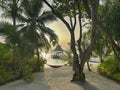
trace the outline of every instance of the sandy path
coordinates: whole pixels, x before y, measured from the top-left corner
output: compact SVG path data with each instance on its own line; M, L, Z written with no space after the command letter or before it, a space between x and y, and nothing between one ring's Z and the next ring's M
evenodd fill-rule
M87 77L86 82L82 83L83 82L75 82L73 83L69 81L72 79L72 73L73 75L72 68L69 66L63 66L65 67L55 68L46 69L44 73L43 72L41 73L35 73L34 76L35 78L33 82L31 83L26 83L22 80L18 80L7 84L2 86L0 86L0 90L120 90L120 85L116 83L115 82L105 78L102 76L101 76L98 74L91 72L90 72L86 69L85 68L86 77L86 79Z

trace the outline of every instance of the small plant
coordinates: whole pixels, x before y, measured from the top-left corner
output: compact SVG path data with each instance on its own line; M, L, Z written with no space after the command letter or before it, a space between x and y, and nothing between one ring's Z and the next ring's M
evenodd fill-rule
M41 58L40 61L40 71L43 72L44 70L44 66L47 60L46 60L43 58Z
M6 71L4 68L0 67L0 84L3 84L7 82L11 79L12 79L13 75L12 72Z
M23 80L27 82L32 82L33 80L32 68L28 65L27 64L24 68L23 76Z
M73 65L73 61L72 58L66 57L62 59L66 62L66 60L71 67Z
M118 72L113 75L113 76L118 79L120 80L120 72Z

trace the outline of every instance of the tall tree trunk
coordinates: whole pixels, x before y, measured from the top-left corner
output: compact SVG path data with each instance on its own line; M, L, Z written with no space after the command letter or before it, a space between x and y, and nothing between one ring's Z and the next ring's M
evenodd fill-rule
M17 5L19 1L19 0L18 1L14 0L12 0L11 9L12 9L11 14L13 22L13 25L16 26L16 18L18 9ZM15 43L13 45L13 57L14 67L15 71L17 66L15 65L17 64L16 57L16 40Z
M71 48L73 55L73 68L74 72L73 79L70 81L78 81L82 78L80 78L80 73L79 60L76 48L75 45L76 47L75 43L75 39L74 32L69 33L71 34Z
M98 6L97 4L98 4L97 0L95 1L96 2L91 4L94 6L91 6L91 12L92 26L92 33L90 45L83 53L81 50L81 48L77 48L79 49L80 56L79 54L81 62L80 63L80 70L81 76L82 74L81 80L85 80L85 76L83 72L84 66L86 61L88 61L88 59L89 59L92 52L95 44L96 32L96 18L97 18L96 14ZM82 38L81 34L80 37L78 41L78 45L81 45L80 43L81 41L81 36ZM80 28L80 30L82 30L81 21L79 18ZM80 10L79 13L81 12ZM79 47L81 46L77 46ZM82 31L81 32L82 34Z
M40 58L39 49L37 49L37 59L38 57L37 66L37 71L40 71Z
M16 54L16 45L15 44L17 43L14 43L13 46L13 59L14 69L16 72L17 67ZM13 17L13 25L16 26L16 19L17 18Z

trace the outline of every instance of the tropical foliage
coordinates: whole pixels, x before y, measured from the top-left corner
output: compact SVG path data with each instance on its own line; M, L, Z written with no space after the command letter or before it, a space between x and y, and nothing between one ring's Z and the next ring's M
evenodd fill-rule
M113 56L106 56L108 57L104 58L104 62L99 65L98 67L98 71L103 74L107 76L111 76L119 80L120 80L120 71L117 66L116 63L117 65L116 60L117 59Z
M93 50L99 57L100 57L102 61L105 61L101 65L103 71L107 72L112 75L113 75L114 72L116 74L114 76L118 77L119 76L118 72L116 72L120 70L120 32L119 34L120 22L119 20L120 16L120 0L107 0L101 4L100 4L99 0L52 0L53 2L52 4L47 1L49 0L0 0L0 5L3 11L3 16L8 17L12 20L12 23L5 22L1 22L0 25L0 35L1 35L6 38L5 39L5 44L1 44L0 47L0 57L0 70L1 74L0 78L4 79L0 82L4 82L4 81L7 77L6 81L10 79L13 73L18 77L24 77L24 80L29 81L29 79L27 78L33 79L32 72L34 71L38 71L43 70L44 65L45 61L41 56L42 51L43 51L47 52L51 46L51 42L54 46L57 42L58 44L58 39L56 35L53 30L46 26L46 22L54 21L58 18L59 19L64 23L68 30L70 34L71 47L71 51L73 56L71 56L69 52L67 52L70 63L73 63L73 68L74 72L72 81L85 81L84 67L86 62L90 59ZM82 20L86 20L90 27L90 30L88 27L88 32L84 32L84 26ZM80 26L79 27L79 37L76 41L75 36L76 25ZM51 10L43 10L44 6L43 5L44 2ZM65 17L69 17L69 20L66 20ZM110 69L114 69L111 73ZM114 56L114 59L112 55L111 54L112 52ZM105 56L110 56L110 58L109 58ZM71 60L72 57L72 62Z
M49 22L57 19L56 18L50 11L44 11L42 10L43 6L43 3L39 0L25 0L19 1L21 0L0 0L0 5L3 11L3 16L8 18L12 19L13 23L3 22L0 23L0 35L4 37L5 39L6 48L8 48L9 51L10 49L10 56L9 54L8 56L9 52L3 53L4 54L1 58L0 56L1 63L4 67L0 67L1 68L3 68L3 70L1 69L3 74L5 73L9 73L9 69L14 73L17 77L18 78L24 77L24 80L29 81L29 79L32 80L32 72L37 71L44 71L44 65L46 60L43 59L40 54L41 54L42 51L48 52L52 42L53 46L54 45L58 42L58 39L56 35L53 30L52 30L48 27L46 27L44 23ZM0 83L6 82L9 80L9 76L8 79L6 76L6 80L1 81ZM4 48L1 52L5 50ZM10 62L6 62L9 61L10 59ZM7 65L8 67L5 67ZM2 74L1 78L3 76ZM8 68L8 70L6 69L7 68Z

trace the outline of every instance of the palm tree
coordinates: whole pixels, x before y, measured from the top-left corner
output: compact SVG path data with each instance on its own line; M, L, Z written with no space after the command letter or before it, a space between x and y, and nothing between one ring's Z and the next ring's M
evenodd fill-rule
M24 25L21 29L20 27L20 31L18 32L20 41L19 44L16 42L12 43L14 47L13 48L14 61L16 61L15 58L16 52L15 48L18 47L19 47L20 56L23 57L28 57L33 55L34 54L34 50L38 51L37 52L38 60L39 58L39 52L38 48L41 47L41 49L43 48L47 51L49 49L50 45L48 39L47 40L46 35L50 37L50 42L54 43L53 44L57 43L57 37L51 29L47 27L45 27L44 22L51 20L55 20L55 18L52 14L51 12L45 12L41 14L42 6L42 2L38 0L30 0L32 1L26 0L0 0L0 5L3 9L5 13L3 15L10 17L13 21L13 25L16 26L16 20L18 19L22 21L23 21ZM23 14L22 12L22 15L20 11L22 11L25 13ZM14 37L14 34L13 35ZM19 46L16 46L17 45Z
M42 13L42 2L38 0L24 0L20 3L22 3L22 7L23 11L24 14L18 14L17 20L18 18L19 20L19 21L23 22L24 26L21 28L20 28L19 32L21 39L22 42L21 47L23 48L22 50L27 53L29 49L30 51L31 49L31 54L34 54L35 50L36 51L38 59L38 67L40 67L39 63L40 61L39 50L43 50L48 51L50 47L50 42L52 42L52 44L56 44L58 40L57 36L56 35L53 30L49 29L51 28L46 27L44 23L48 21L56 20L55 16L50 12L48 11ZM50 40L49 41L47 37L49 37ZM23 55L26 55L22 53L20 53Z
M3 11L3 16L8 18L12 19L14 27L15 25L16 27L16 21L17 13L21 11L20 6L21 6L20 1L21 0L0 0L0 6L4 12ZM14 66L16 66L15 63L16 65L16 44L18 44L14 42L13 44L12 42L13 46L13 61L14 59L13 63L14 61ZM13 67L15 68L17 67ZM15 35L14 34L14 36L15 36Z

